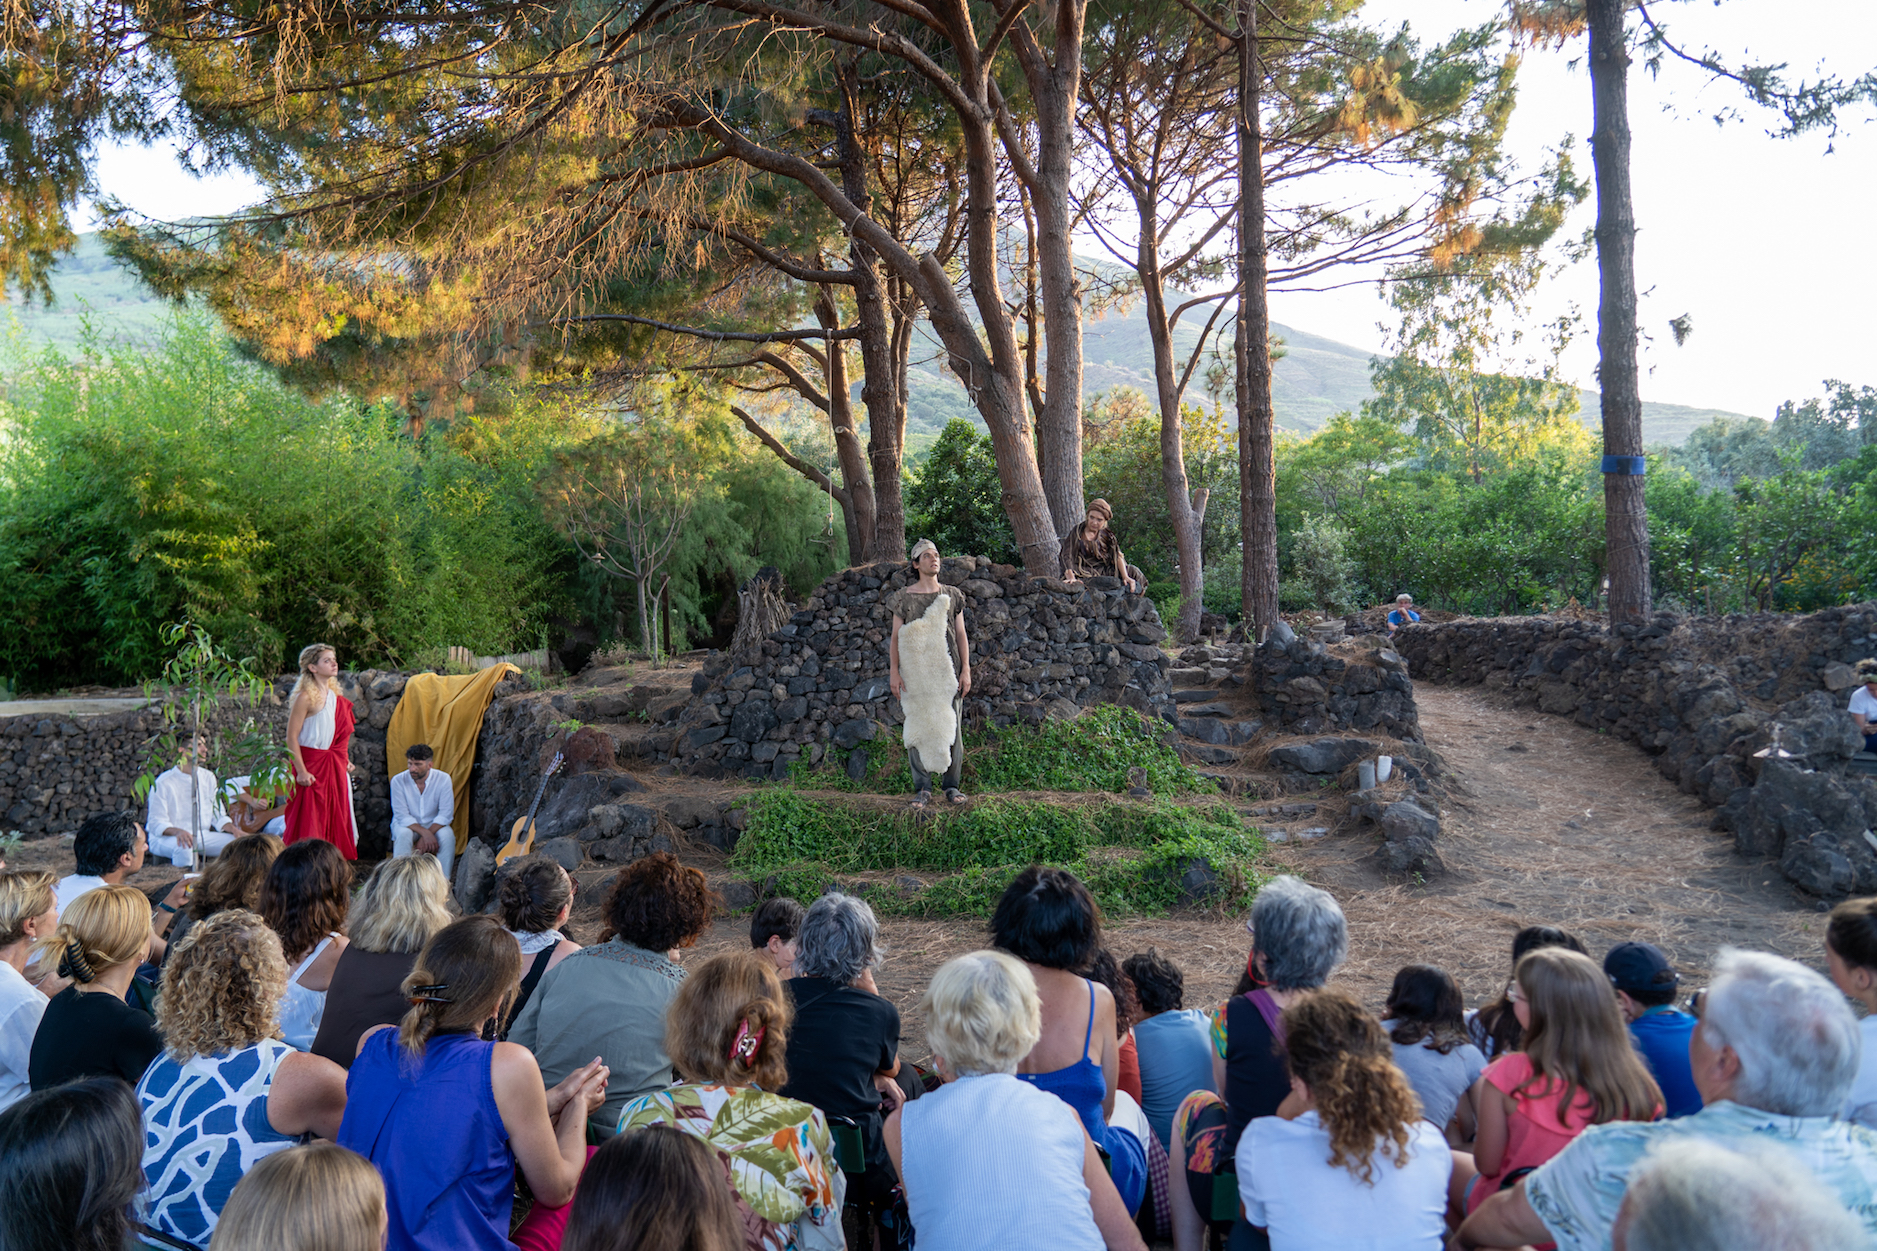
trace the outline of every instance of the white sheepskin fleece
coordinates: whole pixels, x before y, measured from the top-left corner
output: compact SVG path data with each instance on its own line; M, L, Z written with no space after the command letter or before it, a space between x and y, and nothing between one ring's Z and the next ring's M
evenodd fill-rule
M904 686L902 705L905 715L902 740L908 749L918 749L920 763L930 775L938 775L948 771L957 727L952 700L959 687L945 637L948 626L949 596L937 595L920 619L902 624L899 634L900 673Z

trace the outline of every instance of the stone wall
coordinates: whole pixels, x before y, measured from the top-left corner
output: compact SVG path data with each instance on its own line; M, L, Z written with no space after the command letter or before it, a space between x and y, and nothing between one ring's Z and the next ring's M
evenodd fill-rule
M1291 735L1320 735L1351 732L1380 732L1402 741L1422 742L1408 667L1402 656L1389 648L1354 640L1333 645L1292 635L1285 629L1255 649L1246 670L1268 731Z
M1877 889L1877 785L1856 772L1850 759L1862 745L1844 708L1856 679L1850 665L1877 652L1877 602L1802 615L1758 614L1699 619L1660 613L1647 623L1607 627L1600 621L1552 618L1471 619L1404 627L1395 638L1417 681L1476 684L1505 691L1524 704L1634 743L1655 757L1658 769L1684 791L1717 808L1716 827L1732 831L1742 854L1775 858L1793 882L1822 895Z
M827 579L789 621L761 644L761 654L733 667L728 657L715 657L698 680L695 698L680 720L671 759L690 771L712 776L783 777L795 759L820 760L830 745L851 748L904 719L889 692L886 642L892 619L886 601L915 578L905 564L884 563L848 569ZM1157 645L1168 636L1151 601L1125 592L1117 578L1097 578L1071 585L972 557L943 561L939 581L963 591L966 629L971 644L973 687L964 704L967 723L1009 725L1068 713L1098 702L1127 704L1151 715L1172 715L1168 658Z

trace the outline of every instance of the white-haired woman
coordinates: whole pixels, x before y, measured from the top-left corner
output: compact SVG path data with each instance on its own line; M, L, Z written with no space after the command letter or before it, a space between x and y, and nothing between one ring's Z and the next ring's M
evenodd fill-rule
M426 943L452 920L448 905L450 887L435 856L422 852L381 862L364 887L348 921L349 941L334 967L312 1051L348 1070L357 1054L359 1038L372 1027L400 1022L411 1006L401 986Z
M969 643L963 616L964 596L937 581L942 559L930 539L920 539L910 553L918 578L912 585L895 592L887 602L893 617L888 641L890 690L901 702L905 717L902 734L915 787L914 806L929 804L935 775L951 803L964 803L965 797L959 788L963 761L962 700L972 686Z
M303 649L298 658L299 674L291 695L286 739L297 789L286 807L284 841L288 846L304 839L319 838L336 845L348 861L358 858L349 769L349 744L355 724L351 703L338 691L336 651L328 645L315 643Z
M904 1105L887 1118L884 1129L887 1150L904 1181L908 1206L921 1251L969 1251L988 1246L1046 1246L1064 1251L1145 1247L1078 1116L1061 1099L1016 1079L1016 1068L1041 1036L1041 1010L1033 976L1018 959L998 951L978 951L950 960L935 973L921 1005L934 1064L945 1085L922 1099Z
M795 1012L787 1046L788 1083L779 1092L820 1109L828 1116L851 1118L859 1128L866 1159L866 1171L849 1175L848 1202L885 1202L896 1181L881 1135L883 1106L888 1113L901 1105L904 1095L895 1078L899 1070L900 1017L894 1005L879 995L871 973L883 958L876 918L866 901L835 891L819 897L805 914L797 936L796 975L786 984Z

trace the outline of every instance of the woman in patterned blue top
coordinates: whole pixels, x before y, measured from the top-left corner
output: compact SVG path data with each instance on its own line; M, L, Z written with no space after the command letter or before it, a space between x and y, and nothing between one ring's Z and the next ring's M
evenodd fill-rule
M148 1187L140 1202L140 1217L151 1231L205 1247L236 1183L261 1159L311 1135L336 1138L345 1107L345 1072L327 1058L297 1052L281 1041L277 1011L288 973L278 937L258 914L234 908L195 925L168 959L157 1014L166 1050L151 1064L136 1088L145 1130L144 1171Z

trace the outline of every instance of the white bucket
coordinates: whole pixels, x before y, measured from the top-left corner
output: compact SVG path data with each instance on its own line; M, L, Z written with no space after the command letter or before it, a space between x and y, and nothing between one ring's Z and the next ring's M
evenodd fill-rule
M1386 782L1392 774L1392 757L1388 755L1378 755L1375 764L1375 775L1378 782Z

